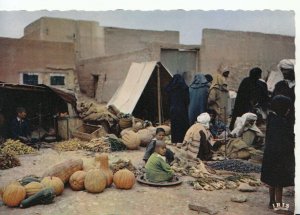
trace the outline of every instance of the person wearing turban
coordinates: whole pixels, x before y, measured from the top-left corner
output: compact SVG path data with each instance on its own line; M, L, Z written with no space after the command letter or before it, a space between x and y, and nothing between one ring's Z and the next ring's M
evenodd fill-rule
M197 117L197 122L189 128L185 135L182 148L183 149L188 152L187 153L188 158L193 159L210 160L212 156L212 154L211 150L214 143L213 138L209 130L210 119L210 115L206 112L201 114Z
M295 78L294 65L295 61L291 59L284 59L282 60L281 60L278 66L280 69L283 75L284 80L278 82L275 86L272 97L274 97L277 95L283 95L291 99L291 105L289 113L287 117L289 121L293 126L295 122L295 109L294 105L295 101Z

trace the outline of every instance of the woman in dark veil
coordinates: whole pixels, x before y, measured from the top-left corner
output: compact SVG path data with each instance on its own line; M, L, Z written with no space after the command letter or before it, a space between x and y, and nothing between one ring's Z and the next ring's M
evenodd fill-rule
M282 198L283 187L294 186L295 170L295 154L294 156L295 139L293 129L294 124L288 118L289 111L291 110L292 104L291 99L285 96L281 95L277 95L272 99L271 104L271 108L272 112L268 115L267 124L265 146L261 172L261 181L269 186L269 191L270 199L269 206L271 209L274 203L277 208L276 203L280 203L280 209L288 209L283 207Z
M261 84L260 85L259 80L261 77L262 71L260 68L256 67L252 69L251 69L249 73L249 77L244 78L240 84L238 90L236 99L232 115L232 119L230 125L230 130L233 130L236 119L236 118L241 116L245 113L250 112L254 112L254 108L257 103L261 100L262 94L267 94L267 92L263 92Z
M189 110L189 121L190 125L193 125L196 121L197 117L202 113L206 112L208 95L209 83L204 74L196 74L193 81L189 88L190 99Z
M171 132L171 139L173 144L182 143L184 138L185 134L189 127L188 113L189 97L189 89L185 82L184 78L180 75L179 74L175 74L170 82L166 87L165 89L168 96L170 107Z

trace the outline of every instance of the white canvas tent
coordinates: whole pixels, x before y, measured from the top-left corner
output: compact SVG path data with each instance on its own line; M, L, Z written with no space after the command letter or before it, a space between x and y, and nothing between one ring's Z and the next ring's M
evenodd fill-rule
M148 117L143 115L144 114L140 112L146 111L147 107L149 109L148 112L156 113L157 118L160 123L167 110L164 104L167 102L164 95L164 88L171 79L172 75L160 62L152 61L154 62L132 63L132 64L123 83L118 89L108 103L108 105L115 105L121 112L133 114L138 117L143 118Z

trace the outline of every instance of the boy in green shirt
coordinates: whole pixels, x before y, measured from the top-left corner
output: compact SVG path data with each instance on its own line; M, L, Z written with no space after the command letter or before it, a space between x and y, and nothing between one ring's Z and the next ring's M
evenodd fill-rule
M154 183L162 182L166 182L172 180L174 173L170 166L166 161L165 155L166 153L166 144L162 141L156 141L155 151L150 157L147 162L145 166L146 172L146 178L151 182L156 182Z

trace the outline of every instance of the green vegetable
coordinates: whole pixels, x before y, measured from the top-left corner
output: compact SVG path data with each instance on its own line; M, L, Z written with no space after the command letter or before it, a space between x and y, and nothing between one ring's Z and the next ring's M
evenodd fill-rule
M53 202L55 196L55 192L53 188L45 188L37 193L22 201L20 205L21 208L25 208L39 204L49 204Z
M111 151L121 151L126 149L127 148L125 144L119 139L116 139L109 137L107 141L108 141L110 145Z
M19 181L22 186L24 186L32 182L41 182L41 179L35 176L27 176L25 177L20 180Z

